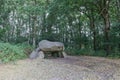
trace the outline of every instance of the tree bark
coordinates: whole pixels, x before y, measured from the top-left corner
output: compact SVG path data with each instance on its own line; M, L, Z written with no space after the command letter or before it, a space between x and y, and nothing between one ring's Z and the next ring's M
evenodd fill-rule
M36 31L37 27L36 29L37 25L36 27L37 15L35 10L32 16L33 23L32 28L32 35L33 33L32 38L32 42L34 47L36 47ZM37 3L36 0L34 0L34 7Z
M95 51L98 50L96 49L98 47L96 46L96 31L95 31L95 20L94 20L94 16L92 12L92 15L90 20L90 26L91 26L93 33L93 47ZM93 11L92 11L93 12Z
M116 7L117 5L117 14L118 22L120 22L120 0L116 0L116 5L117 3Z
M108 9L109 11L109 5L110 1L108 0L104 0L104 6L102 10L103 10L102 15L102 16L104 20L104 25L105 25L104 29L104 33L105 39L104 37L105 41L105 45L106 55L107 57L109 55L111 50L110 47L111 47L110 44L110 38L109 34L110 30L110 25L109 14Z
M118 23L120 23L120 0L116 0L116 5L117 3L116 8L117 6L117 13L116 11L117 16L116 14L117 22ZM119 40L118 46L119 52L120 50L120 42ZM120 27L120 24L117 26ZM119 34L120 36L120 33ZM119 39L120 41L120 38Z
M110 42L109 44L110 40L109 34L110 30L110 23L109 18L107 13L106 16L104 19L105 29L104 28L105 40L105 45L106 55L107 57L110 53Z

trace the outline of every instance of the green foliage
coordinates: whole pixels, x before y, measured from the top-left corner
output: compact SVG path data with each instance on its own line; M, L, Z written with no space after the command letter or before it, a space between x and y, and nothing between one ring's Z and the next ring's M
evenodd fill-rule
M1 29L0 27L0 39L4 36L5 32L5 29Z
M110 53L112 54L107 57L111 58L116 58L114 59L120 58L120 52L115 52L117 53Z
M32 51L32 47L28 47L27 48L25 44L21 44L19 43L27 42L32 45L37 46L37 45L40 40L47 39L53 41L60 41L64 43L65 47L69 47L67 50L70 54L75 55L86 55L103 56L106 54L104 50L108 51L106 50L108 49L107 45L109 44L111 48L110 55L108 56L118 56L119 58L120 46L120 13L120 4L119 6L120 0L116 0L110 1L110 5L106 5L107 1L105 0L1 0L0 5L0 41L5 42L17 44L18 45L14 45L8 46L8 44L7 43L5 47L10 47L11 48L4 51L5 48L3 50L1 53L3 56L3 53L9 55L14 54L12 55L16 55L19 51L20 50L24 50L23 53L25 52L26 55L30 55L28 54ZM109 11L108 15L110 16L110 29L106 30L105 29L105 14ZM109 40L106 40L105 30L107 32ZM10 46L18 47L14 49ZM14 53L13 54L12 49L16 52ZM108 9L107 6L111 6Z
M81 56L79 55L88 56L96 56L105 57L106 55L104 50L95 51L92 49L88 49L90 48L86 49L67 49L66 52L71 55L77 55ZM114 57L114 56L113 55L113 57Z
M91 56L93 55L94 51L90 49L77 49L73 48L75 49L67 49L66 52L71 55L78 55Z
M23 45L14 45L7 43L0 43L0 59L1 61L7 63L5 62L20 60L18 59L23 59L27 57L27 55L25 53L25 48L27 48L27 46Z
M22 43L27 41L27 38L20 36L15 40L15 43Z
M97 50L99 51L94 51L93 56L95 56L106 57L106 52L103 50Z
M102 57L106 57L106 53L104 50L99 50L95 51L92 49L77 49L73 48L75 49L68 49L64 50L68 53L66 54L73 55L77 56L75 55L80 56L82 55L83 56L95 56ZM113 52L115 53L111 53L111 54L107 56L108 58L112 58L117 59L115 58L120 58L120 52Z
M25 53L28 57L29 55L32 51L33 51L34 47L26 43L20 43L15 46L19 46L24 52L24 55Z

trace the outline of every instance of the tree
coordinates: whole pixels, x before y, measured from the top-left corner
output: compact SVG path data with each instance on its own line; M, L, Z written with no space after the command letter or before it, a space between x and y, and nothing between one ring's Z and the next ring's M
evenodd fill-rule
M110 47L111 49L110 44L110 35L109 34L110 30L110 26L109 13L109 8L110 0L100 0L98 1L99 5L98 3L99 10L99 14L100 13L104 21L104 33L105 39L104 37L105 41L105 45L106 55L107 57L110 53Z

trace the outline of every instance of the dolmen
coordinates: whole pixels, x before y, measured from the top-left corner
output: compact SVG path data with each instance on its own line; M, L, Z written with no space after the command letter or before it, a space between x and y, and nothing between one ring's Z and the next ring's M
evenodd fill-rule
M57 57L59 57L64 58L66 55L64 51L64 44L61 42L54 42L46 40L42 40L41 42L40 40L38 47L33 51L32 52L29 56L30 59L34 59L39 57L40 58L42 59L48 56Z

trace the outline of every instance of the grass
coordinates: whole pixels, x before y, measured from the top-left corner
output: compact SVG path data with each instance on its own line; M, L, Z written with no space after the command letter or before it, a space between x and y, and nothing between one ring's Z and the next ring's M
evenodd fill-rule
M0 43L0 60L4 63L11 62L9 61L14 61L27 58L28 56L28 51L30 51L31 48L32 51L32 47L31 47L28 45L23 44L19 44L15 45L7 43ZM28 48L29 50L27 51Z
M17 44L3 43L1 41L0 46L0 61L2 61L4 63L11 62L9 61L14 61L27 58L29 54L33 51L33 47L31 47L31 46L24 43L25 44ZM106 57L106 53L105 52L104 50L95 51L91 49L66 49L65 51L70 55L74 55L81 56L79 55L88 56L93 56ZM112 53L108 56L107 57L110 58L120 58L120 52L116 52L118 53Z
M115 53L111 52L110 55L106 56L106 52L103 50L94 51L93 49L66 49L65 51L70 55L82 56L80 55L85 56L91 56L104 57L116 59L117 57L117 59L120 58L120 52Z

